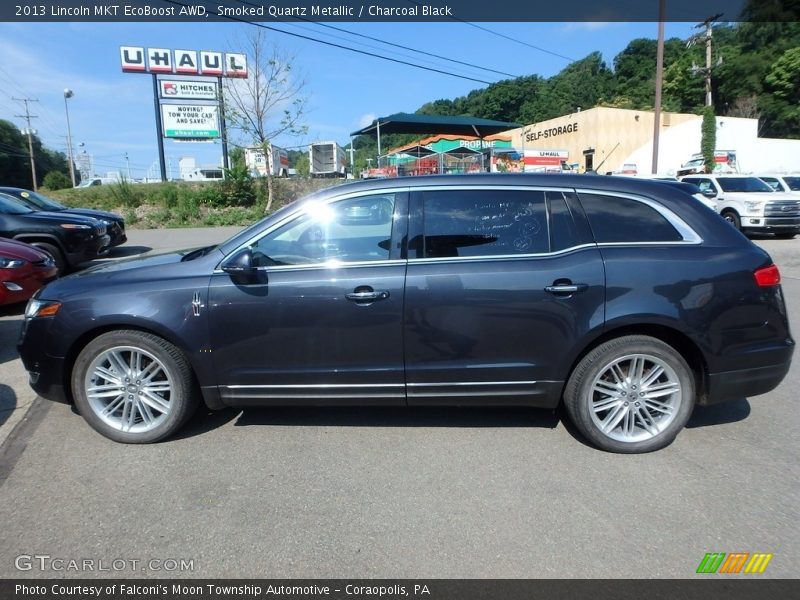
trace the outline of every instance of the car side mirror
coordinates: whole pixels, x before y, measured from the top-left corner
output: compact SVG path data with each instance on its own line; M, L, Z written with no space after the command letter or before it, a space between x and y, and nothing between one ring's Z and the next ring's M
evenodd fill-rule
M221 265L221 270L231 275L248 275L254 273L252 250L249 248L244 248L224 260Z
M710 188L703 191L702 190L702 194L706 197L711 198L717 197L717 192L712 188Z
M240 250L224 260L220 266L221 270L230 275L232 281L237 285L262 284L266 284L268 280L266 268L257 265L251 248L245 248Z

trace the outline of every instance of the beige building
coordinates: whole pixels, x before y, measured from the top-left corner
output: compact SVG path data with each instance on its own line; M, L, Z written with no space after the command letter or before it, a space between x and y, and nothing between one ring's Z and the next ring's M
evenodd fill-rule
M623 170L623 165L630 164L631 157L647 145L651 153L654 128L654 112L601 107L597 107L530 125L510 131L513 146L520 149L567 150L569 158L566 162L578 164L581 170L596 170L603 173ZM665 137L670 129L691 121L701 122L701 117L697 115L663 112L661 120L661 138ZM687 148L680 160L684 160L694 152L698 152L699 148ZM638 172L649 172L650 159L646 165L637 164ZM673 169L681 165L668 165Z

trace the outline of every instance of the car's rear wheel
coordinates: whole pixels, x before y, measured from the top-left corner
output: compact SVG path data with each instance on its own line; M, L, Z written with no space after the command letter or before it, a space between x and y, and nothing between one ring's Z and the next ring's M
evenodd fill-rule
M670 444L685 425L693 409L695 398L695 385L694 374L682 356L670 345L649 336L630 335L608 341L591 350L578 364L571 375L564 392L565 407L572 421L584 436L596 446L607 451L625 453L639 453L657 450Z
M741 230L741 220L739 216L735 211L731 210L726 210L721 213L722 217L735 228L738 230Z
M180 428L191 415L196 405L192 373L186 358L178 348L158 336L134 330L120 330L102 334L90 342L77 357L72 373L71 387L77 408L86 421L101 434L117 442L130 443L149 443L159 441L171 435Z
M51 244L40 242L33 242L32 245L49 254L53 259L59 275L63 275L67 273L68 265L64 256L64 255L59 248Z

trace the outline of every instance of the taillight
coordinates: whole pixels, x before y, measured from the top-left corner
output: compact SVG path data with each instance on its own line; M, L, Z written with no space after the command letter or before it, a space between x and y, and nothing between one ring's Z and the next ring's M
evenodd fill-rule
M780 284L781 279L778 267L774 265L770 265L759 269L754 272L754 277L756 282L759 287L772 287Z

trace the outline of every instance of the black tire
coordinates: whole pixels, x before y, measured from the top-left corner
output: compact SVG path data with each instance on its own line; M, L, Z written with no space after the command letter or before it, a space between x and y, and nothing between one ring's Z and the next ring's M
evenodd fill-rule
M670 444L685 425L694 407L696 390L694 374L684 359L674 348L658 339L642 335L631 335L614 339L601 344L592 350L580 361L571 374L564 391L564 404L570 419L581 433L595 446L606 451L620 453L643 453L658 450ZM625 399L624 406L641 401L645 412L649 415L648 408L659 417L664 417L657 413L643 399L636 397L637 391L629 392L632 396L613 398L611 394L605 395L592 390L596 379L604 373L609 373L611 364L632 355L644 356L668 366L680 387L678 403L671 420L665 418L658 433L650 434L640 424L637 435L643 436L652 435L648 438L629 441L621 441L602 431L595 419L601 420L601 414L593 408L593 403L615 402L620 403ZM612 422L613 418L609 413L618 410L632 413L643 409L629 409L616 406L603 413ZM637 427L637 419L641 413L636 412L631 418L633 429ZM652 384L660 385L657 378ZM617 431L613 425L611 435ZM653 429L660 428L657 422Z
M151 443L163 440L177 431L192 416L197 404L197 396L192 371L184 354L174 345L155 335L133 330L120 330L105 333L94 339L85 346L76 359L71 376L71 388L77 409L90 426L109 439L123 443ZM99 359L105 352L115 348L128 348L119 351L123 357L131 348L145 355L143 360L149 360L148 354L161 364L162 381L153 382L157 385L165 383L164 377L170 384L170 390L158 395L169 408L168 412L157 415L152 428L146 431L132 432L123 430L121 425L113 425L98 414L97 401L93 404L87 394L87 376L94 361ZM146 427L144 411L139 406L142 394L132 390L139 381L126 383L121 374L119 386L128 386L117 398L127 396L135 407L130 410L139 420L135 426ZM116 420L117 409L108 414L108 420ZM148 406L145 410L153 418L154 412ZM119 418L121 422L125 417L124 409L119 405L123 412ZM113 404L116 399L111 399L106 406Z
M737 230L741 231L741 220L738 214L734 210L727 209L722 212L721 216Z
M33 242L32 245L50 254L53 258L59 275L63 275L67 273L69 267L63 254L59 248L51 244L43 242Z
M774 236L777 239L794 239L798 233L794 232L788 233L789 232L785 233L775 233Z

